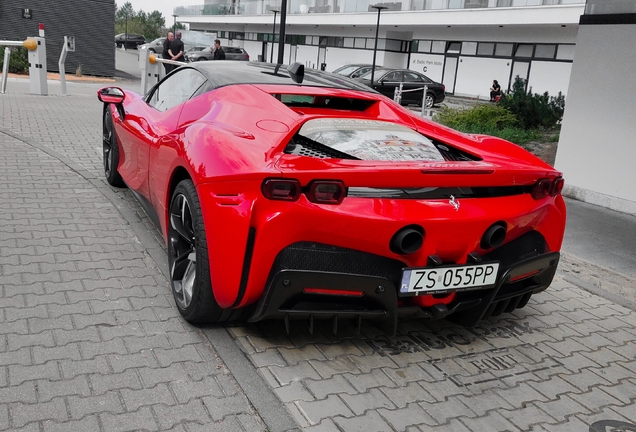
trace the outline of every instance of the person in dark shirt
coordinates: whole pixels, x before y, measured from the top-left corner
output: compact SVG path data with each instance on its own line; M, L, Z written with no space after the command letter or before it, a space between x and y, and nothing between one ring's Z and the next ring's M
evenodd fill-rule
M177 30L175 39L170 43L169 53L171 57L171 60L178 61L183 61L184 48L184 44L181 40L181 32ZM172 65L172 68L175 69L179 66L176 65Z
M220 42L217 38L214 42L215 52L214 50L213 60L225 60L225 53L221 46Z
M501 88L497 80L493 80L493 84L491 88L490 89L490 101L493 102L497 100L501 95Z
M169 52L170 48L170 45L174 38L174 34L171 32L169 32L166 39L164 40L163 45L163 50L162 55L163 59L171 59L171 56ZM164 66L166 74L173 70L173 65L165 63L164 62Z

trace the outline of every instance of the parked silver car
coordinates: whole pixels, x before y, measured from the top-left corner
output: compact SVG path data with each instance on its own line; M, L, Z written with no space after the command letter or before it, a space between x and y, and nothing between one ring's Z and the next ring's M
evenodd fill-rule
M145 48L152 52L161 54L163 51L163 44L166 39L166 37L160 37L148 43L139 46L139 50Z
M185 60L191 62L209 60L213 60L214 52L213 47L197 46L185 53ZM225 54L225 60L249 61L249 55L243 48L233 47L222 47Z

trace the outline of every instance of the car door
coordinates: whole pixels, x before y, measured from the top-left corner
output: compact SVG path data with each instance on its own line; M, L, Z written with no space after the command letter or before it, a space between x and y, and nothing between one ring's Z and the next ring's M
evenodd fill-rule
M130 188L146 199L150 201L149 172L150 148L155 148L161 140L173 133L177 127L179 113L183 104L197 88L190 90L196 84L193 80L188 68L177 71L166 78L153 88L145 99L140 99L126 107L126 114L119 131L120 144L123 150L123 159L120 163L120 173Z
M157 122L157 128L153 140L149 140L149 150L146 162L146 169L149 188L149 199L154 207L158 209L162 200L161 194L165 191L164 186L173 167L175 157L179 152L180 140L178 135L180 131L179 127L179 118L185 103L207 82L205 77L194 68L182 68L166 78L148 97L148 109L152 111L151 115Z
M402 79L402 71L391 71L386 74L378 79L374 86L377 91L390 98L393 99L394 97L395 88L399 87L400 83Z

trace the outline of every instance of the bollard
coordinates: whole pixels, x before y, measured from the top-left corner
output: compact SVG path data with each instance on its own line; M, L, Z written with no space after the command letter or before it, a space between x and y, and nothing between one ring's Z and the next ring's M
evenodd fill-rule
M423 95L421 112L421 116L424 117L428 117L426 109L427 109L426 104L426 99L428 87L426 84L423 89Z
M9 47L5 47L4 52L4 60L2 74L2 81L0 87L0 93L4 94L6 91L7 78L9 67L10 56L11 52L11 48Z

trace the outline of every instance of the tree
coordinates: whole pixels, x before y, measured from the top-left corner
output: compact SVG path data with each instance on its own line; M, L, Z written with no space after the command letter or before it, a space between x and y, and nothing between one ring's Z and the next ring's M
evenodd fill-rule
M118 9L116 5L115 22L115 34L126 32L145 35L146 39L151 40L161 36L163 28L165 24L165 19L159 11L154 11L148 14L142 10L135 11L130 2L126 2Z

